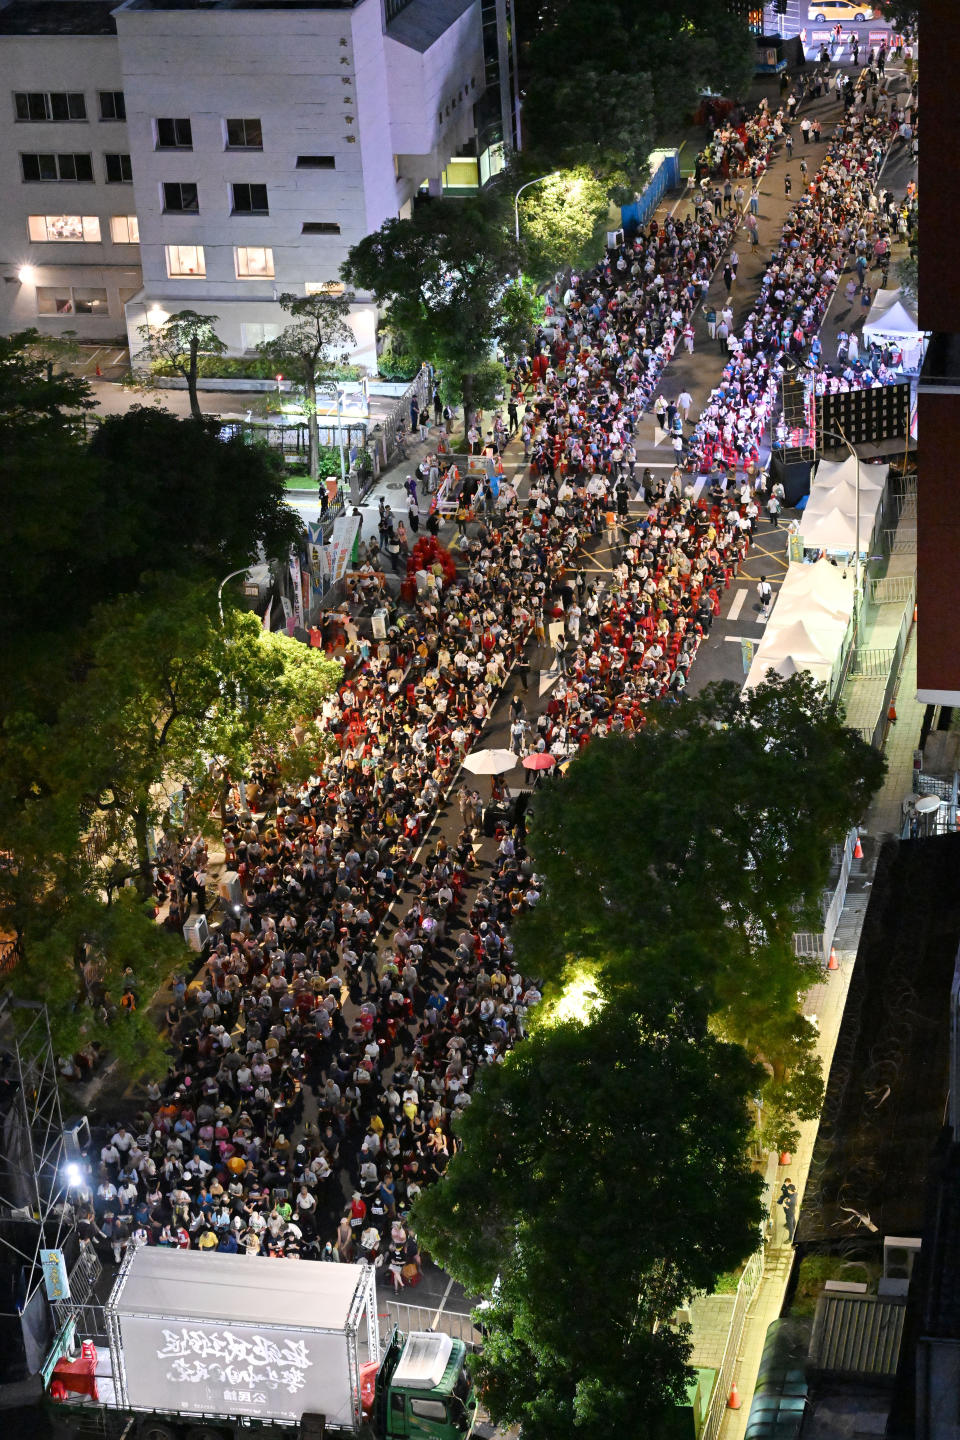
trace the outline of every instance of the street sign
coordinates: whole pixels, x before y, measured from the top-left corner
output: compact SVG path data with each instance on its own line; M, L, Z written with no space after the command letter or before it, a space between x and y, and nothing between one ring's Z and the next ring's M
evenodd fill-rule
M40 1250L40 1256L47 1298L52 1302L70 1299L69 1279L64 1254L61 1249Z

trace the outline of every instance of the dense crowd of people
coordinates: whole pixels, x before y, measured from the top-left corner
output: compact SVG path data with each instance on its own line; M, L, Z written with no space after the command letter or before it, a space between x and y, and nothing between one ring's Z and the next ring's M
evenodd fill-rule
M165 1078L149 1085L141 1114L105 1135L97 1172L75 1195L85 1213L80 1231L119 1258L130 1241L259 1255L377 1261L396 1289L418 1280L421 1261L405 1212L420 1190L443 1174L455 1143L452 1121L469 1100L474 1077L521 1038L541 989L514 961L512 924L541 897L524 840L529 789L512 797L496 776L489 805L465 782L456 791L460 831L431 836L433 821L508 686L512 750L552 756L555 770L595 735L642 728L653 705L674 703L758 525L759 439L772 411L783 354L807 351L849 255L882 231L872 192L887 136L882 117L849 114L787 223L739 336L723 313L713 322L728 363L690 438L683 431L688 404L660 402L656 388L739 224L755 208L749 195L788 119L763 109L750 121L718 131L698 168L693 215L643 227L588 274L573 277L539 338L534 364L520 365L511 409L530 461L529 490L471 485L456 495L459 563L424 566L403 602L384 592L387 635L352 647L339 685L303 742L316 748L315 774L294 788L265 770L250 777L223 831L224 856L239 886L196 977L178 976L166 1017L174 1058ZM632 432L650 406L675 438L673 471L638 470ZM185 855L172 924L182 923L191 898L206 906L205 851L200 840ZM527 712L527 671L550 665L560 675L536 721ZM607 546L612 570L605 585L592 584L577 562L590 542ZM481 835L491 840L491 859L476 858ZM627 507L636 496L648 504L641 517Z

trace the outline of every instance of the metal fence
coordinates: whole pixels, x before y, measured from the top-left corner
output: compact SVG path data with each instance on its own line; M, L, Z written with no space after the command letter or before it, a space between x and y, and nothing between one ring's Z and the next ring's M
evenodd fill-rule
M825 891L822 897L823 922L820 932L795 932L793 939L795 956L825 964L832 947L845 901L858 831L854 828L849 831L841 848L835 850L835 858L839 863L838 877L832 890Z
M726 1407L749 1307L762 1280L764 1269L764 1247L761 1246L748 1261L739 1282L729 1329L717 1377L700 1440L716 1440L726 1412Z
M883 577L868 580L868 594L870 603L877 606L894 603L913 605L915 599L916 579L915 574Z
M849 672L850 677L857 677L883 679L887 676L895 657L894 647L879 647L856 650L852 656Z
M448 1311L443 1308L410 1304L388 1299L385 1311L380 1311L381 1333L385 1335L396 1325L402 1332L419 1331L435 1331L463 1341L470 1346L478 1348L482 1342L482 1335L469 1313Z
M888 528L880 531L880 543L885 554L914 554L917 550L917 531L916 526L909 526L899 525L895 528Z
M391 462L401 445L409 435L409 409L411 399L415 397L419 408L429 407L432 399L433 373L429 367L423 365L417 376L410 383L386 418L377 422L368 434L368 445L374 460L374 478ZM401 425L406 432L401 442Z

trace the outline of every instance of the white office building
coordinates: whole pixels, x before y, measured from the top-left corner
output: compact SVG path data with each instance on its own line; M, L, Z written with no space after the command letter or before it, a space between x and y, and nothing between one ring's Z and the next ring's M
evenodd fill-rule
M138 350L137 328L185 308L219 316L218 331L232 353L243 353L281 330L287 318L276 303L281 291L303 294L338 283L339 268L351 245L391 216L408 214L418 191L464 190L495 173L519 132L515 96L515 44L507 0L138 0L11 0L0 8L0 59L8 100L0 100L0 327L6 331L32 326L52 335L74 330L83 340L125 340ZM352 315L358 363L375 363L376 308L359 297Z

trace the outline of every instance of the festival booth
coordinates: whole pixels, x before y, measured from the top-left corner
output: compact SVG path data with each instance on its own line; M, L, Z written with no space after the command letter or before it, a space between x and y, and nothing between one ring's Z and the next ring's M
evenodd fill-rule
M900 353L899 368L908 372L919 373L929 333L920 328L910 302L899 289L889 290L879 289L863 327L864 344L886 345Z
M852 635L854 584L852 572L846 572L824 558L810 565L791 565L781 587L777 601L763 637L754 655L744 687L748 691L761 683L770 669L787 677L802 670L827 687L828 694L832 699L839 687Z
M805 552L848 557L855 553L857 546L857 461L852 455L840 463L821 461L817 468L807 504L804 509L799 534ZM862 463L859 468L859 546L861 555L874 554L877 529L882 523L884 497L889 469L883 471L881 480L876 470Z

